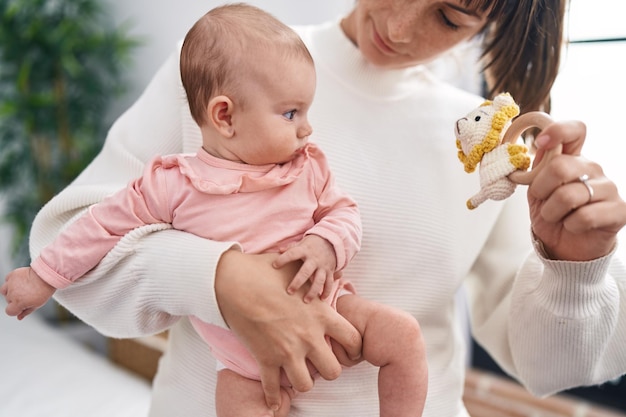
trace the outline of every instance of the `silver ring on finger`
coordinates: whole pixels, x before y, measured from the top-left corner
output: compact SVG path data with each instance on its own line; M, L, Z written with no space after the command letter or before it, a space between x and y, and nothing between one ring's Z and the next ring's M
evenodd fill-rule
M592 200L594 196L594 191L593 187L589 184L589 181L590 177L586 174L584 174L577 178L577 181L583 184L586 188L588 192L589 196L589 198L586 204L589 204Z

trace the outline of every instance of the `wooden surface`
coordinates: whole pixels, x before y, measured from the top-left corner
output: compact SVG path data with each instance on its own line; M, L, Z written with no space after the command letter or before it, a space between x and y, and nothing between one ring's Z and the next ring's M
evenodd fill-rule
M156 373L159 359L165 350L167 345L167 335L164 333L158 335L133 339L109 339L108 348L109 358L115 363L151 381Z
M626 414L604 408L577 398L563 395L557 395L541 399L533 396L515 382L494 374L474 369L469 369L466 376L464 400L468 411L472 417L626 417Z

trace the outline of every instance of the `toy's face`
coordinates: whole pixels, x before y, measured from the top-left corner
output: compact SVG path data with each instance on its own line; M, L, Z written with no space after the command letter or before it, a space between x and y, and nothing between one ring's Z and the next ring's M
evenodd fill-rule
M455 127L456 138L460 141L462 152L468 156L474 146L480 144L487 135L491 126L491 121L493 117L493 107L489 106L483 106L476 109L457 121Z

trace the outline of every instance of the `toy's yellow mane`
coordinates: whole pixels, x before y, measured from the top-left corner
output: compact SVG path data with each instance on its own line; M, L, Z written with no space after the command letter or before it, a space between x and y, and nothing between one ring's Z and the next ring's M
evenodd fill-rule
M516 104L512 104L503 107L494 113L491 122L491 126L484 139L477 145L473 147L467 157L462 151L460 140L457 139L457 146L459 150L459 158L464 165L465 171L469 173L473 172L482 159L484 154L493 150L501 142L501 134L507 123L512 119L519 114L519 108ZM492 105L493 101L487 100L480 107L488 106Z

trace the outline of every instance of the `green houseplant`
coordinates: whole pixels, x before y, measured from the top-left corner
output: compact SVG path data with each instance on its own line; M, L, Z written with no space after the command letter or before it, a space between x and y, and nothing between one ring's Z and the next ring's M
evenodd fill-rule
M3 220L8 221L14 231L13 248L15 261L23 264L29 259L27 239L32 220L39 209L74 178L99 151L109 125L106 115L112 101L123 89L123 74L137 41L128 35L127 28L114 26L104 12L101 0L0 0L0 191L5 203Z

